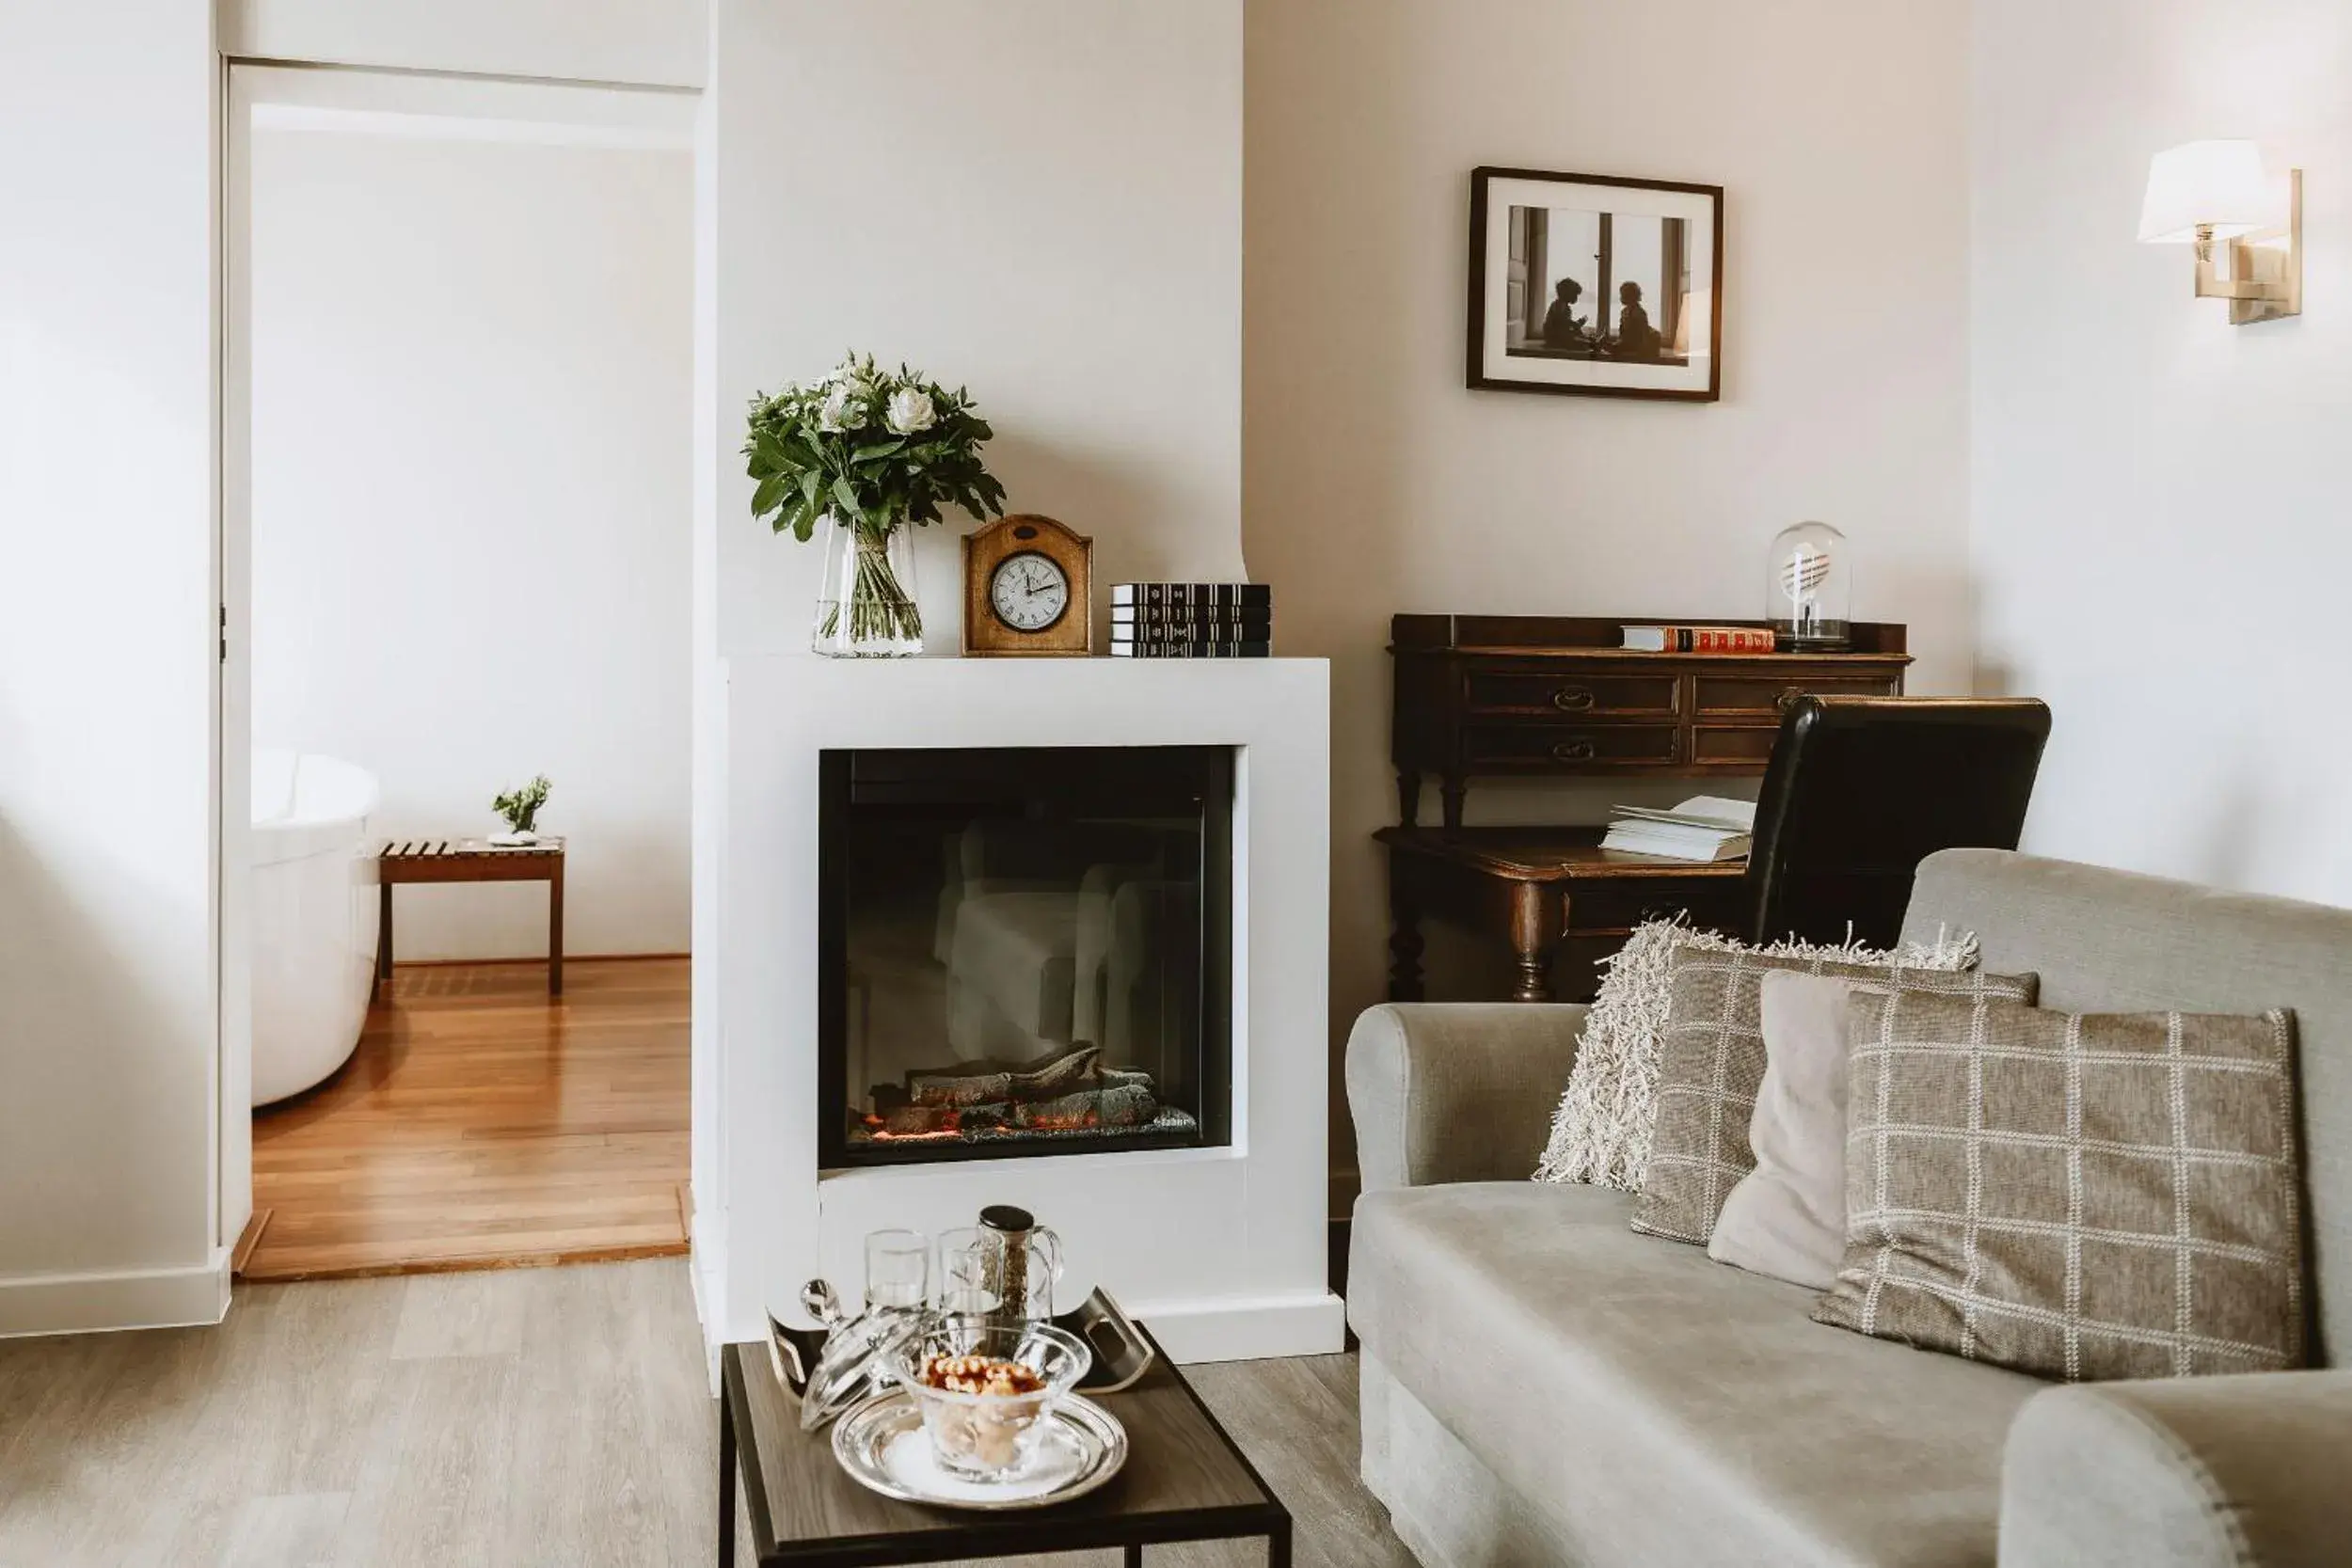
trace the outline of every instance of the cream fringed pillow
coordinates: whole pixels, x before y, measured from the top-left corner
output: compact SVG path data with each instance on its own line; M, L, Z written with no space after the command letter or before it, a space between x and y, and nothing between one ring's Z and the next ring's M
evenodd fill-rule
M1851 964L1900 965L1922 970L1959 971L1974 967L1978 947L1973 936L1909 946L1895 954L1854 946L1828 946L1791 941L1756 947L1683 925L1679 919L1644 923L1605 966L1606 972L1591 1011L1534 1180L1591 1184L1639 1194L1650 1159L1662 1034L1669 1015L1675 954L1684 948Z

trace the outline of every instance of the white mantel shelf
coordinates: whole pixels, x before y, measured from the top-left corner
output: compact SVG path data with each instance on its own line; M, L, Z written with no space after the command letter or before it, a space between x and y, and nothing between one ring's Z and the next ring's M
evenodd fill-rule
M759 1337L767 1310L795 1318L801 1283L820 1273L853 1295L865 1231L888 1225L935 1231L971 1223L983 1203L1022 1203L1064 1235L1074 1255L1063 1304L1099 1283L1112 1290L1182 1361L1327 1353L1342 1347L1343 1307L1327 1286L1329 674L1326 660L917 659L868 661L787 657L732 660L724 672L723 821L714 825L720 885L713 933L696 930L697 1014L715 1001L716 1027L696 1029L695 1269L707 1332L714 1342ZM1234 747L1233 1144L1229 1148L1007 1159L819 1173L818 1166L816 957L818 752L842 748L1145 746Z

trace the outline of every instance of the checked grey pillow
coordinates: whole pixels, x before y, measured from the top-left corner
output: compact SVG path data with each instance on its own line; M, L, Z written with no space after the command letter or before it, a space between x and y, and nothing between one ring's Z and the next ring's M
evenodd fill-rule
M1812 1314L1820 1323L2065 1381L2268 1371L2303 1366L2306 1354L2293 1016L2280 1009L2258 1016L2070 1014L1980 999L1900 992L1849 1002L1848 1241L1837 1278Z

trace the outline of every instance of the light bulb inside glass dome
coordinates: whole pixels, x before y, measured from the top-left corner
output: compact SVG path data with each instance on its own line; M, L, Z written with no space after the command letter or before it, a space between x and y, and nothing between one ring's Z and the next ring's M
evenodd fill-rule
M1773 540L1766 559L1766 617L1775 633L1779 649L1801 652L1846 651L1851 645L1851 569L1850 546L1841 531L1825 523L1807 520L1782 531Z

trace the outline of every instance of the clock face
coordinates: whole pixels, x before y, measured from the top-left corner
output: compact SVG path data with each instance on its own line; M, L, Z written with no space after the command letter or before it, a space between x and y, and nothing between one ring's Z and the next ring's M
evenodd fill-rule
M1059 621L1070 604L1070 581L1062 567L1044 555L1030 550L1009 556L997 565L989 584L989 603L996 618L1007 627L1023 632L1042 632Z

